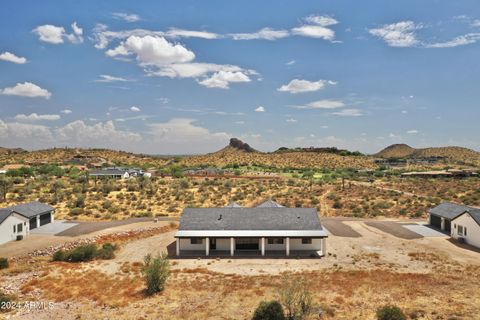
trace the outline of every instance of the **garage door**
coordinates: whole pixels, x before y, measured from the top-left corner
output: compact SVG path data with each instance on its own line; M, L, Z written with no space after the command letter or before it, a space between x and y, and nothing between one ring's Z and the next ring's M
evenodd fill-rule
M445 231L449 233L450 233L451 229L451 221L447 219L445 219Z
M44 226L43 225L51 223L51 215L49 212L48 214L44 214L40 216L40 226Z
M437 229L441 229L441 217L435 215L431 215L430 218L430 224L434 227L439 228Z
M30 219L29 222L29 229L31 230L37 228L37 217L34 217Z

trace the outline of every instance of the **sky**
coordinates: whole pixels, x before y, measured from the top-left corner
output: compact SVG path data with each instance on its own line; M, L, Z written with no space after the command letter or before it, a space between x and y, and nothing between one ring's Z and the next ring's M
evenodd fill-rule
M263 151L273 151L280 147L334 146L372 154L393 143L406 143L415 147L458 145L480 150L480 89L480 7L475 0L453 1L342 1L193 1L5 1L0 12L0 146L25 148L29 150L53 147L97 147L151 154L195 154L215 151L227 145L230 137L236 137Z

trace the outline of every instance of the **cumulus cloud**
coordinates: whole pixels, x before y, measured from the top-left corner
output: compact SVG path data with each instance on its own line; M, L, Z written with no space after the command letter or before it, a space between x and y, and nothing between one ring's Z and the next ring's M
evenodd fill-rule
M293 118L290 118L286 120L286 122L295 123L297 122L297 120Z
M30 122L37 121L55 121L61 119L60 115L54 114L42 114L42 115L35 113L31 113L30 115L20 114L16 115L14 118L19 121L32 121Z
M72 112L73 111L69 109L66 109L59 111L64 114L71 114Z
M369 33L385 41L389 46L396 47L410 47L418 45L421 42L418 40L415 32L423 27L421 24L417 24L412 21L403 21L395 23L383 25L382 27L378 28L369 29Z
M111 57L135 55L138 62L143 66L154 65L166 65L174 63L183 63L191 61L195 58L195 54L182 45L170 43L163 37L146 35L142 37L136 36L131 36L117 47L106 51L106 55Z
M339 100L323 99L324 100L320 100L309 103L305 105L299 105L293 106L293 108L300 109L335 109L345 107L345 103L343 101Z
M228 89L230 83L246 82L250 82L252 80L244 73L239 71L235 72L221 70L221 71L214 73L212 76L200 81L199 80L199 84L209 88L217 88Z
M475 43L480 40L480 33L470 33L456 37L451 40L442 42L429 43L422 45L426 48L449 48L466 45Z
M0 89L0 93L4 95L9 95L27 97L40 97L48 99L51 97L51 93L49 91L29 82L22 83L18 83L13 87L9 87L2 89Z
M186 149L191 153L201 153L207 150L215 150L223 147L230 137L230 135L224 132L212 132L208 129L195 124L197 120L186 118L174 118L167 122L161 123L149 124L149 134L152 138L153 145L158 147L156 153L184 154Z
M271 28L266 27L254 33L240 33L230 34L231 38L235 40L253 40L258 39L271 40L275 40L287 37L291 34L288 30L275 30Z
M409 131L408 129L407 134L417 134L418 132L418 130L414 129L410 130Z
M361 110L357 109L342 109L342 110L335 112L332 113L332 115L340 116L345 117L355 117L362 116L363 114Z
M307 92L317 91L323 89L327 83L333 85L337 83L333 81L324 80L312 81L297 79L292 79L288 84L284 85L277 89L278 91L285 92L289 92L294 94L298 93Z
M129 109L133 112L140 112L141 110L139 107L133 106Z
M328 27L339 23L337 20L329 16L313 15L304 18L305 23L301 26L292 29L292 34L307 37L322 39L332 41L335 39L335 31Z
M8 52L4 52L0 54L0 60L11 62L17 64L25 64L27 61L27 59L23 57L19 57L12 53Z
M124 82L129 81L126 79L121 77L117 77L109 75L105 75L103 74L99 76L101 78L93 81L98 82Z
M335 25L339 23L337 20L332 17L325 15L311 15L307 17L304 20L309 23L318 25L326 27L327 26Z
M61 27L48 24L39 26L32 31L39 36L39 40L45 42L53 44L59 44L64 43L64 39L66 39L72 43L79 43L83 42L83 29L78 26L76 22L73 22L71 26L73 33L69 34L65 31L64 27Z
M262 106L260 106L256 108L255 111L256 112L264 112L267 110Z
M140 20L141 20L140 16L136 14L131 14L123 13L115 12L117 13L112 13L112 16L117 19L120 19L126 22L133 23L131 22L136 22Z

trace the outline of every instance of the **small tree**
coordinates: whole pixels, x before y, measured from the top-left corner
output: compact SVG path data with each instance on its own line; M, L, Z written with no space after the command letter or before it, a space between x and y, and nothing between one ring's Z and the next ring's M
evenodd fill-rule
M9 267L9 262L7 258L0 257L0 269L5 269Z
M376 314L378 320L406 320L406 316L400 308L396 306L390 306L388 305L378 309Z
M158 255L154 258L149 254L144 258L144 267L142 271L146 286L146 292L148 295L152 295L163 290L170 273L170 265L167 253L162 253L164 254Z
M277 301L273 300L268 302L264 301L261 302L255 311L252 320L284 320L285 318L284 312L282 307L280 303Z
M314 306L311 294L308 288L306 280L300 277L292 277L284 276L281 286L279 289L280 301L286 310L286 318L292 320L302 320L312 313Z

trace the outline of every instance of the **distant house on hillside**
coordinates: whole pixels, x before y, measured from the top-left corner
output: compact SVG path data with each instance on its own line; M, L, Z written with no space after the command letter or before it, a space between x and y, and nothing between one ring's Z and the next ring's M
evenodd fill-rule
M176 256L197 256L201 255L230 256L238 255L261 256L324 256L326 252L326 240L328 236L320 221L317 211L313 208L290 208L284 207L270 200L256 207L250 208L241 207L234 203L222 208L187 208L183 211L178 232L175 234L176 240Z
M480 248L480 208L477 208L453 203L449 202L445 202L429 210L429 224L450 234L450 236L456 239L460 239L466 243L476 247Z
M404 177L409 177L430 178L442 178L440 177L463 178L468 177L475 176L478 174L477 173L470 170L461 170L452 169L448 170L425 171L419 172L410 172L402 173L401 176Z
M104 178L123 179L127 179L131 177L138 177L142 176L147 177L151 177L151 173L145 172L139 168L132 168L114 167L111 167L98 170L93 170L89 172L89 176L96 178Z
M15 240L20 240L28 236L30 231L41 226L54 222L54 214L55 208L43 203L37 202L33 202L25 203L0 209L0 244Z
M225 170L213 167L209 167L207 168L203 168L184 170L184 174L188 176L214 176L223 175L227 172Z

